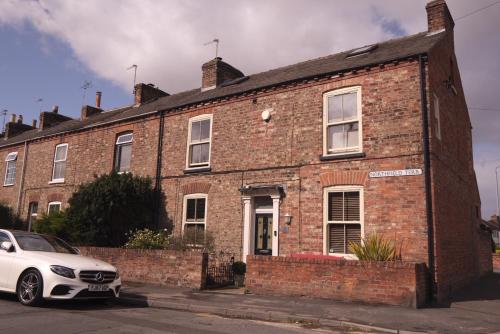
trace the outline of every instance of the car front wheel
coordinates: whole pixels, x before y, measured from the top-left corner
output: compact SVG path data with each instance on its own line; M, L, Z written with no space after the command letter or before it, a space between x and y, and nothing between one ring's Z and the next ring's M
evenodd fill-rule
M35 306L41 304L43 300L43 280L41 275L38 271L34 269L30 269L22 274L17 287L17 296L20 302L24 305L31 306Z

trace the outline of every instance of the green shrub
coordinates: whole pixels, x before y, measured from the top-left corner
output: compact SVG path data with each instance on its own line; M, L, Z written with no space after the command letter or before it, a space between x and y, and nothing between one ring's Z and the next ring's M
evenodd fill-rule
M61 211L62 212L53 212L49 214L43 214L40 218L39 216L33 225L33 231L43 234L52 235L62 239L69 242L73 241L71 226L69 224L65 212Z
M119 174L113 171L112 173L98 177L92 182L80 186L69 200L70 207L67 211L68 221L72 228L74 238L79 244L110 247L122 247L127 241L127 232L152 227L157 197L150 178L138 177L128 173Z
M245 263L241 261L238 261L233 263L232 267L234 274L239 275L245 275L246 271L246 263Z
M212 252L214 249L214 237L210 232L206 231L203 233L196 233L196 231L184 231L183 235L170 235L167 239L167 248L173 250L179 250L200 249L206 252Z
M23 227L23 223L21 219L15 214L11 207L3 203L0 203L0 228L7 229L22 229Z
M393 242L385 239L381 236L373 234L363 239L363 240L360 244L356 243L350 242L349 249L352 253L356 255L359 260L366 261L394 261L397 259L396 252L396 248Z
M125 244L125 248L132 249L163 249L167 247L167 240L163 232L155 232L151 230L147 229L142 229L144 230L139 230L133 233L130 237L127 243Z

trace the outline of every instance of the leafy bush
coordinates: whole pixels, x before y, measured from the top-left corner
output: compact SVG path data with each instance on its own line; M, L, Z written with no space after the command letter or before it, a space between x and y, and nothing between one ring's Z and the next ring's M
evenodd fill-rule
M207 231L203 234L197 233L193 230L194 231L189 231L185 230L183 235L170 235L167 239L167 248L173 250L201 249L207 252L212 252L214 249L214 238L212 234Z
M139 230L132 234L129 239L127 243L125 244L125 248L132 249L163 249L167 247L167 240L163 232L155 232L149 229L142 229L144 230Z
M239 275L245 275L246 271L246 263L245 263L241 261L238 261L233 263L232 267L234 274Z
M119 174L113 171L111 174L99 176L93 182L81 185L69 200L70 207L67 211L68 222L72 227L74 239L77 243L98 246L119 247L124 245L127 241L127 232L151 227L153 222L156 194L152 187L151 178L138 177L128 173Z
M38 233L52 235L70 242L73 240L71 225L68 224L67 218L65 212L53 212L49 214L44 214L40 217L38 217L36 221L33 225L33 230Z
M15 214L11 207L3 203L0 203L0 228L9 229L22 229L23 225L23 223L21 219Z
M396 248L393 242L385 239L381 236L373 234L363 239L362 243L356 243L350 242L349 247L350 251L356 255L359 260L366 261L394 261L398 258L396 254Z
M164 231L156 232L147 228L142 230L138 230L131 234L124 248L133 249L164 249L185 251L191 249L200 249L209 252L213 251L214 247L214 239L210 232L206 232L200 235L200 233L196 234L191 231L185 231L183 235L175 236L172 234L167 237Z

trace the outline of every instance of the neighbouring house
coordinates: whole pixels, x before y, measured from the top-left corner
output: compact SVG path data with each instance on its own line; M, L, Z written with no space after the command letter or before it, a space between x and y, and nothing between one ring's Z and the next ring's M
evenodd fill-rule
M152 177L157 188L163 190L165 201L158 223L161 227L170 226L177 235L187 230L213 233L217 249L232 253L244 261L248 255L284 256L307 253L350 257L348 243L360 241L364 236L375 233L397 241L401 246L403 261L426 263L432 278L434 295L440 300L448 298L452 292L477 279L483 271L479 258L485 241L481 233L480 199L473 165L471 125L454 49L454 22L444 0L435 0L427 3L428 31L252 75L247 75L217 57L202 66L202 87L171 95L150 84L136 84L134 105L106 111L100 108L101 94L96 94L96 106L83 106L80 119L71 119L60 114L57 108L40 114L39 124L27 125L13 118L0 142L0 168L5 174L0 199L15 208L21 216L31 221L40 213L61 209L79 184L92 180L94 175L114 170Z

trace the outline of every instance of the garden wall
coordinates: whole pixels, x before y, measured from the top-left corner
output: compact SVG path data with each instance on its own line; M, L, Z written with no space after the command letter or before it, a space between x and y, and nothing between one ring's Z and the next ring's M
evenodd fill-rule
M496 254L492 254L492 258L493 268L495 270L500 271L500 253L494 253Z
M208 261L208 256L200 252L192 251L150 250L111 248L81 247L80 250L82 255L98 259L110 263L116 267L119 271L122 281L148 283L157 284L174 287L182 287L198 289L203 288L206 273L204 271L203 261Z
M426 305L428 293L428 274L426 264L391 262L368 262L321 259L311 259L283 257L247 256L246 286L252 293L259 294L317 297L345 301L356 301L370 303L420 307Z

